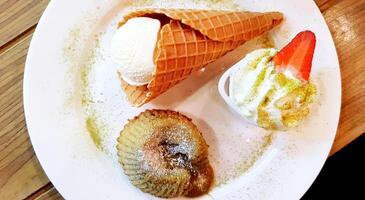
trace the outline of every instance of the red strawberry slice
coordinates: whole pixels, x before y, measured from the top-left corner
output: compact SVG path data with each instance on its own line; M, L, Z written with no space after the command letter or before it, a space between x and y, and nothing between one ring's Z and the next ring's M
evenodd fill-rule
M307 30L299 33L292 41L279 52L277 54L273 59L274 63L276 64L276 68L278 71L289 70L294 73L296 77L304 81L308 81L310 75L312 64L313 56L316 44L316 35L312 32Z

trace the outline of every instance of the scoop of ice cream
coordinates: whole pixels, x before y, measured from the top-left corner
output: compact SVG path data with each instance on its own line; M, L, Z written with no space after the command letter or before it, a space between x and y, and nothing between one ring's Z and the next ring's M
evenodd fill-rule
M122 26L118 28L112 40L111 49L111 56L113 61L118 64L118 70L122 77L128 84L137 86L144 85L151 81L155 67L153 60L154 51L161 25L159 20L146 17L137 17L129 20Z
M285 129L291 127L297 126L300 120L307 116L309 112L309 105L313 100L316 94L316 87L311 83L302 81L293 76L289 70L277 72L275 69L274 63L270 60L277 54L277 49L259 49L247 55L244 59L240 61L240 67L233 74L230 79L229 90L229 96L239 109L244 117L250 121L255 123L261 127L268 129Z

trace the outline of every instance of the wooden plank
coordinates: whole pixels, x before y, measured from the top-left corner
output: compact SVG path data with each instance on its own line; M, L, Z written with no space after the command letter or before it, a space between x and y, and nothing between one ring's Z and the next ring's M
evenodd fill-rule
M22 91L22 83L25 60L31 37L35 29L31 29L23 34L15 41L13 41L10 48L0 50L0 178L0 199L23 199L49 182L40 165L35 155L31 144L29 138L26 127L23 110Z
M37 198L35 199L38 200L61 200L65 199L58 193L58 191L53 187L51 188L47 191L41 195Z
M336 139L332 149L331 154L335 153L365 132L365 63L365 57L363 54L365 51L365 36L364 32L365 28L365 1L353 0L344 0L340 1L334 1L330 8L326 9L323 14L328 24L334 39L337 49L341 67L342 83L342 109L339 127Z
M319 8L320 8L321 12L324 12L325 11L337 3L338 3L339 0L315 0L316 3Z
M50 0L0 0L0 47L7 43L26 30L34 26L38 21L45 8L48 4Z
M51 183L49 183L25 199L26 200L62 200L64 199L57 191Z

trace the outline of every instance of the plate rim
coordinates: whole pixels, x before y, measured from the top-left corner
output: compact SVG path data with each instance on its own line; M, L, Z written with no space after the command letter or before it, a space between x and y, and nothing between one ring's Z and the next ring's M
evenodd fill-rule
M45 170L47 169L45 162L47 162L39 154L39 148L37 144L38 142L34 140L34 131L31 131L30 125L30 121L31 115L28 110L31 105L30 105L28 100L31 89L27 87L29 80L29 71L31 67L30 61L30 52L34 51L34 41L39 40L38 37L40 30L37 26L42 26L45 22L47 17L50 15L51 9L54 5L56 1L50 1L43 13L33 34L29 47L25 63L22 90L23 88L23 104L24 114L26 125L31 143L35 153L47 177L50 177L49 170ZM340 64L337 49L335 45L334 39L331 33L327 23L322 13L316 3L312 0L311 2L317 10L321 15L321 23L326 25L324 32L330 35L331 39L331 49L335 50L336 59L334 61L339 71L339 87L338 96L339 103L338 114L336 118L336 128L335 133L332 134L331 138L331 147L334 143L338 129L341 112L342 98L342 76ZM310 187L318 176L322 169L326 161L331 150L329 147L326 153L327 157L320 162L321 167L317 169L315 177L312 182L312 183L302 190L304 192L299 195L301 198ZM57 184L53 184L54 186L61 195L65 197L64 190L59 190L60 186ZM49 181L53 183L53 180L49 180Z

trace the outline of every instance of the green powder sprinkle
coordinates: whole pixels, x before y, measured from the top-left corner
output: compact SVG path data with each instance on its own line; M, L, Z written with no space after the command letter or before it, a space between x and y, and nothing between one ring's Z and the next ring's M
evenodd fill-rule
M96 120L94 118L88 117L86 121L86 127L93 141L99 150L100 149L101 149L102 140L100 134L100 130L97 125Z
M100 40L104 33L100 33L95 35L95 39L94 42L87 53L85 57L85 63L82 67L81 74L81 87L82 95L81 102L83 106L87 106L91 103L95 103L94 102L91 95L89 90L90 84L90 74L92 70L92 66L96 63L96 56L100 54L99 50L101 41Z
M237 165L232 171L224 175L220 180L215 182L216 186L220 186L226 184L230 181L244 174L253 167L256 162L261 158L268 148L272 143L273 139L273 133L270 133L262 138L262 142L257 150L251 154L250 158Z
M268 34L270 33L266 33L264 34L258 38L257 43L258 44L262 45L261 49L262 48L275 48L275 46L276 46L274 41L272 37Z

